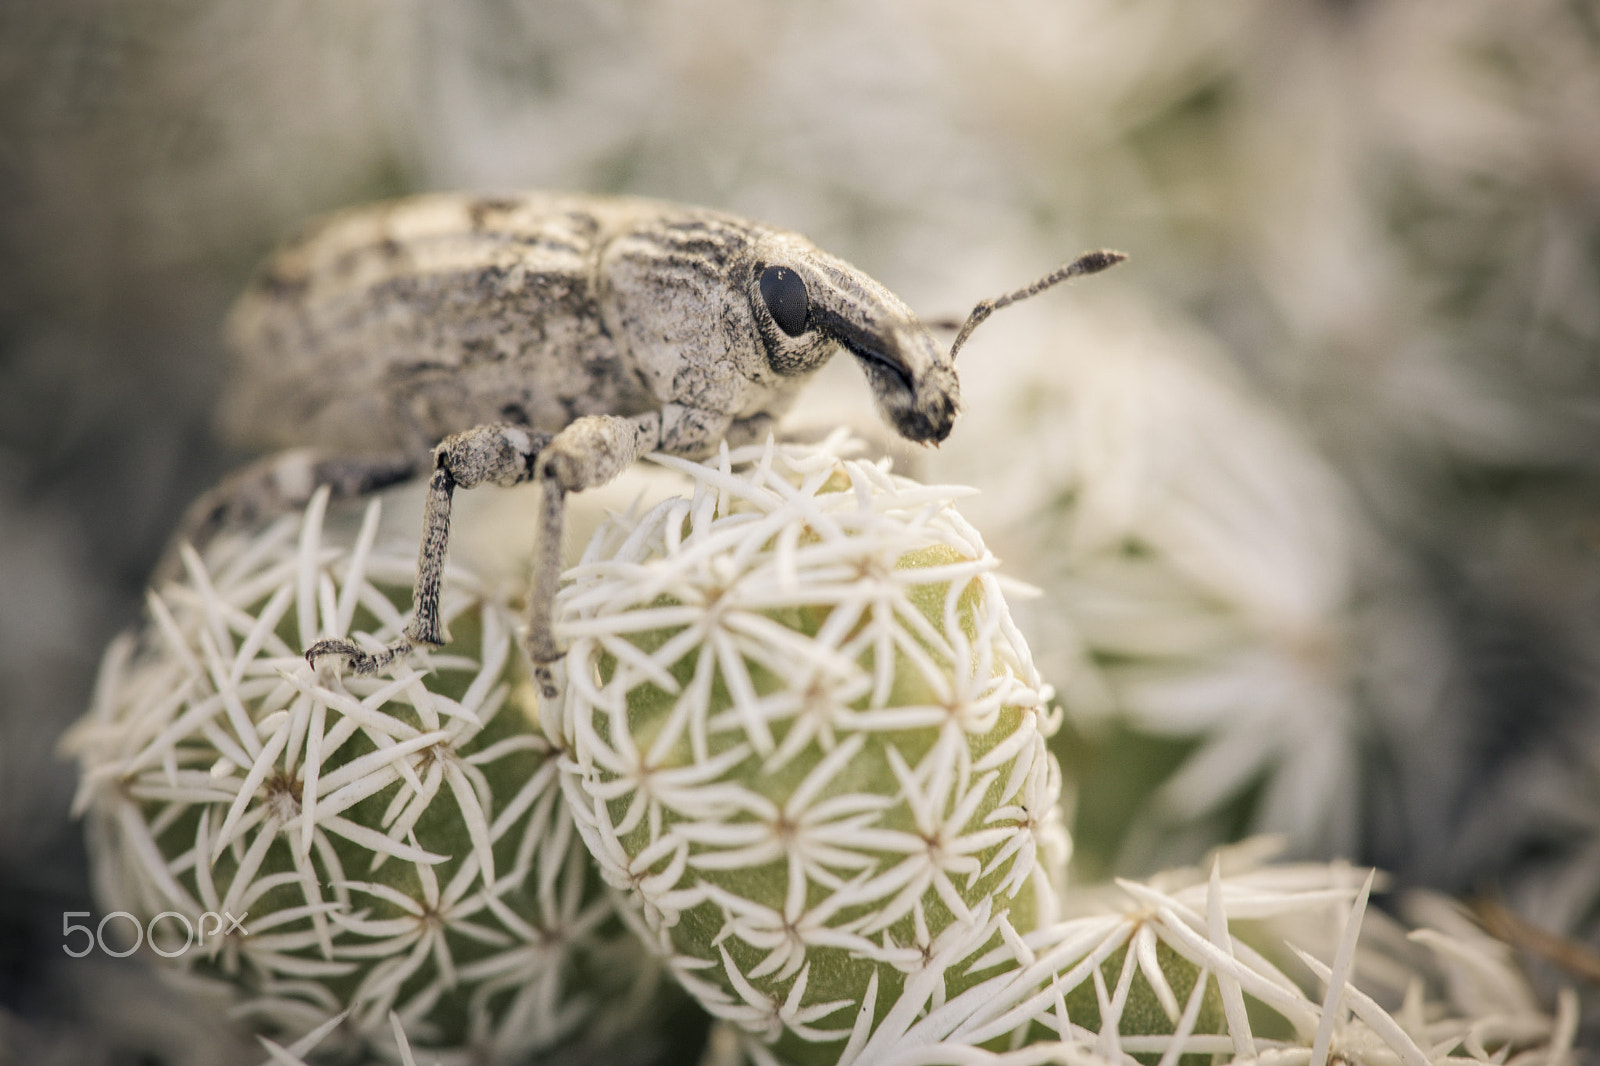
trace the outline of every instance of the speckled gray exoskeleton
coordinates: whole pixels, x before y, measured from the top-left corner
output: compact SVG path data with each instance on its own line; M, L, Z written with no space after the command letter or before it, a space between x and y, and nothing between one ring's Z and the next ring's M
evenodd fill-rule
M252 512L290 507L323 483L342 496L371 491L430 469L412 617L397 642L373 652L344 640L322 640L306 651L310 660L342 659L358 674L376 671L415 648L446 644L438 608L454 488L539 481L543 490L525 644L549 693L549 664L562 655L551 628L565 495L607 482L652 449L693 459L767 435L812 374L841 346L858 360L885 421L910 442L936 443L947 437L960 406L954 355L973 327L995 309L1076 274L1093 273L1123 258L1118 253L1092 252L1021 291L979 305L947 354L903 303L883 286L799 235L709 210L645 200L550 194L490 196L425 195L351 210L317 222L273 256L231 312L227 335L241 368L223 411L223 432L240 444L295 449L247 468L199 503L189 522L191 534Z

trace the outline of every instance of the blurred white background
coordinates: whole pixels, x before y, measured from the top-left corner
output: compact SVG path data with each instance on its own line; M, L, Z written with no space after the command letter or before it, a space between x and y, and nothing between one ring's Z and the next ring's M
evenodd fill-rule
M933 319L953 316L1091 246L1129 252L1118 270L997 315L962 354L965 421L919 473L984 489L969 513L1014 576L1041 589L1024 613L1033 648L1069 715L1058 749L1077 788L1078 877L1148 873L1254 831L1283 833L1291 853L1385 865L1400 883L1495 899L1556 935L1600 947L1600 7L1566 0L993 0L821 0L807 5L745 0L119 0L3 0L0 20L0 1057L59 1062L227 1062L212 1037L152 1021L163 1008L133 966L77 964L60 954L60 912L91 907L58 734L84 710L104 642L136 618L147 573L187 500L243 458L212 437L208 413L227 371L218 324L255 262L304 217L336 206L424 189L565 188L693 201L792 227L868 271ZM841 360L799 413L808 421L871 420L859 372Z

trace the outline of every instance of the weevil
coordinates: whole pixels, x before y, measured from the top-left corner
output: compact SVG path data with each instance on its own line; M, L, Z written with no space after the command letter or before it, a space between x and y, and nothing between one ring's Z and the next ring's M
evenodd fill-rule
M909 442L938 443L949 434L960 407L954 356L976 325L994 310L1076 275L1097 272L1124 258L1118 252L1089 252L1023 290L979 303L947 352L904 303L879 283L795 233L706 209L640 199L530 193L509 196L425 195L343 211L316 222L271 256L231 311L225 332L240 369L221 409L223 435L242 445L294 449L248 467L200 502L187 521L191 531L306 500L319 483L351 496L429 472L412 614L400 638L374 652L343 639L318 641L305 652L309 661L342 660L353 673L373 673L414 650L447 644L438 606L454 489L537 481L543 488L524 642L546 695L554 695L548 666L563 654L552 630L565 496L606 482L653 449L694 460L768 435L808 379L841 347L859 361L882 417Z

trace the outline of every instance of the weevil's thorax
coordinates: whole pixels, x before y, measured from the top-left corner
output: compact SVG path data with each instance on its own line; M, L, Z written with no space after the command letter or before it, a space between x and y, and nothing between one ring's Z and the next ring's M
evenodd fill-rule
M600 256L598 289L606 330L627 354L636 373L659 403L745 415L764 407L786 389L787 381L770 366L748 292L763 227L713 213L685 211L644 216L610 241Z

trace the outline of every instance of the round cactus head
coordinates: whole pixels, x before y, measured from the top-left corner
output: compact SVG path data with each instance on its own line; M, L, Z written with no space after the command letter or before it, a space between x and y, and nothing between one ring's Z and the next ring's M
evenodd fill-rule
M660 969L627 929L575 830L559 791L554 754L523 697L526 676L508 608L464 570L452 571L443 608L455 638L447 653L388 677L360 678L313 673L300 651L315 638L365 632L379 644L403 625L414 561L408 537L391 550L379 542L376 503L359 526L324 517L325 494L306 511L262 528L227 531L202 556L188 552L186 576L151 593L147 620L112 646L92 711L73 736L101 906L152 929L151 958L226 989L235 1015L281 1040L337 1024L347 1044L393 1052L397 1026L417 1045L446 1055L469 1046L497 1061L625 1039L638 1049L652 1043Z
M978 953L1048 917L1067 842L1057 814L1060 774L1044 743L1052 725L1047 695L1008 613L993 557L951 503L966 490L924 486L823 449L768 447L726 454L720 467L681 464L694 480L693 492L601 529L560 600L561 625L571 642L562 715L546 727L569 752L565 782L581 830L611 883L627 891L676 975L712 1013L738 1022L770 1058L834 1062L849 1045L861 1047L888 1013L939 1005L982 976L969 965Z

